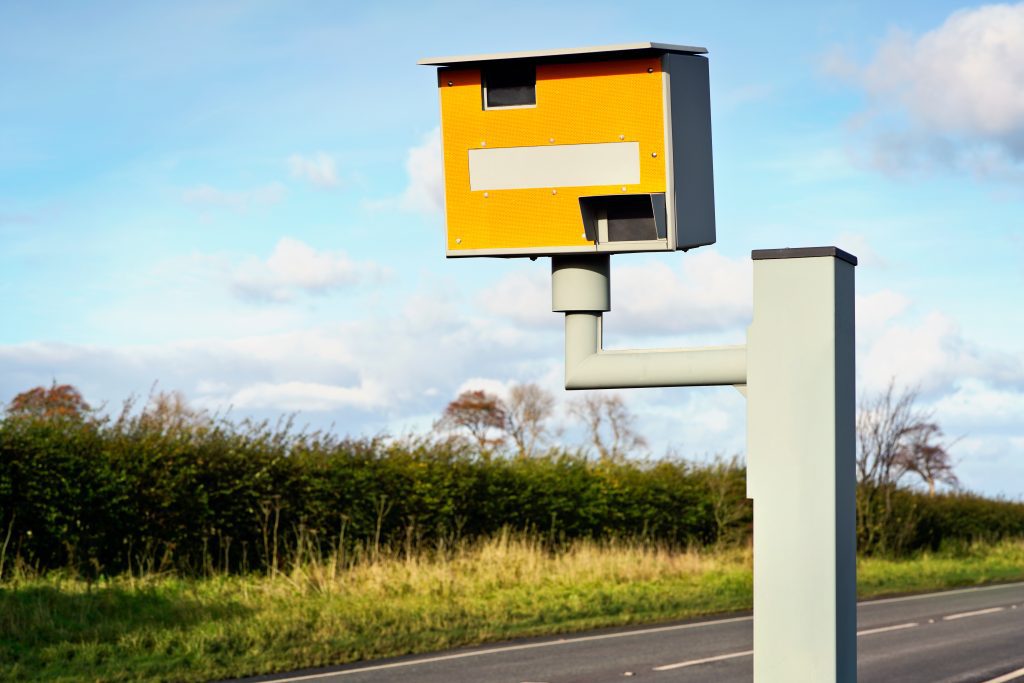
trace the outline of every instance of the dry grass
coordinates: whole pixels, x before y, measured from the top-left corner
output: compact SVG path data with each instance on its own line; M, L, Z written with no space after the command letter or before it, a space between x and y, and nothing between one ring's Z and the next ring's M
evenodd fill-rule
M745 549L679 552L637 544L580 542L554 554L533 540L502 534L490 540L453 549L435 549L404 557L367 553L345 558L309 558L288 572L270 576L222 576L185 580L171 576L119 577L91 584L67 576L22 577L0 588L0 680L100 681L147 680L194 681L333 664L467 645L514 637L681 618L750 608L751 554ZM1024 543L977 548L959 557L927 556L901 561L861 560L859 577L868 594L928 589L1024 577Z

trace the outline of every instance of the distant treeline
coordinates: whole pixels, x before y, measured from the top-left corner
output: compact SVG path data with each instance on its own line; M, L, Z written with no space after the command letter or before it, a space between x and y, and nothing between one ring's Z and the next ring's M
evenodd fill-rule
M744 468L735 460L700 465L676 459L640 462L624 459L602 459L557 449L531 457L490 455L459 439L339 439L323 434L295 434L285 426L143 414L105 421L73 415L7 414L0 424L0 530L6 572L16 563L38 570L68 568L87 575L131 571L269 571L300 559L303 553L356 553L420 551L493 534L505 527L532 534L556 545L575 538L629 538L676 546L747 542L751 531L751 508L744 496ZM900 552L1024 534L1024 504L990 500L967 494L930 496L901 489L892 492L893 531L886 550Z

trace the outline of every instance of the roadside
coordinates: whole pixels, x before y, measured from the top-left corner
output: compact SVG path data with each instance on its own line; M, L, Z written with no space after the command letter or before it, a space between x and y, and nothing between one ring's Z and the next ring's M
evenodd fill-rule
M635 544L575 543L563 552L551 553L538 542L504 535L449 552L423 552L410 557L365 558L342 569L330 560L309 562L284 575L183 579L170 576L121 577L90 583L55 573L41 578L21 577L0 587L0 678L7 680L197 681L326 666L449 649L524 637L576 632L593 628L657 623L750 609L750 551L677 552ZM956 554L926 554L899 560L872 558L859 561L859 591L862 598L1024 579L1024 542L1008 542L990 546L980 545Z
M254 683L503 683L515 681L618 683L626 676L667 683L749 683L752 675L752 619L749 614L651 626L596 630L570 636L537 638L318 670L307 670L245 680ZM1024 654L1019 645L1024 633L1024 584L1020 582L861 602L858 606L858 680L864 683L887 683L891 681L927 681L931 683L1005 683L1024 680Z

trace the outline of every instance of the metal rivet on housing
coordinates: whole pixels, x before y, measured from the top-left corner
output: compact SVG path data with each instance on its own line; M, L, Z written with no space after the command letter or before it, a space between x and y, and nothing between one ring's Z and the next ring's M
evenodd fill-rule
M456 240L455 240L457 244L461 244L462 241L461 238L456 238Z
M651 155L653 157L657 157L657 152L652 152Z
M555 139L553 138L549 138L549 143L554 143L555 141Z
M647 72L649 73L653 73L654 69L652 67L648 67Z
M486 141L481 141L480 146L482 147L486 147Z
M624 140L625 139L625 135L624 134L620 134L619 137L620 140Z
M449 87L452 87L454 85L453 82L454 81L448 81L447 83Z
M488 192L484 192L483 195L484 198L488 198L489 197L489 193Z
M551 194L553 195L557 194L557 190L556 189L552 189Z

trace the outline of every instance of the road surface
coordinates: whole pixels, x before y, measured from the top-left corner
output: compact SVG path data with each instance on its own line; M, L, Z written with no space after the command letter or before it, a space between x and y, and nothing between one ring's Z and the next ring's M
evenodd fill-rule
M752 678L752 621L749 614L655 626L612 629L552 638L540 638L403 658L355 664L331 669L245 679L252 681L335 683L621 683L625 681L648 681L652 683L749 682ZM858 604L858 683L1024 683L1024 582L865 602Z

